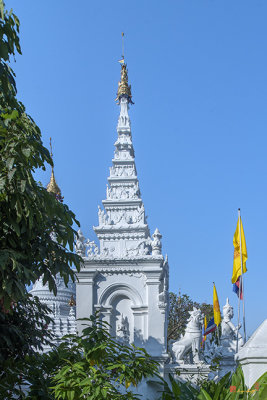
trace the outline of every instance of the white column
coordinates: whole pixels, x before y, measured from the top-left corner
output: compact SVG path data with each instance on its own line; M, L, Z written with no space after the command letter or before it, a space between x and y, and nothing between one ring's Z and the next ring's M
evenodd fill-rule
M78 274L79 281L76 284L76 302L77 306L76 311L76 319L83 318L89 318L93 314L94 310L94 280L95 272L87 272L89 271L83 272L83 271ZM77 321L77 329L79 334L82 332L83 326L82 327L83 321Z
M147 291L148 313L148 335L147 350L152 356L161 355L164 348L164 345L162 341L164 337L164 315L160 312L158 304L159 300L159 289L160 281L159 279L160 273L153 273L147 275Z

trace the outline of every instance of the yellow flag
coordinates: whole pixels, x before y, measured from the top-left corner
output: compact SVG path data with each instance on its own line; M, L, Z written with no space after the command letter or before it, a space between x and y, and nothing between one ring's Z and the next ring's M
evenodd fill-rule
M246 268L247 252L245 238L242 222L241 217L240 217L239 216L236 229L233 239L234 251L233 270L232 279L232 283L235 283L240 275L241 275L241 267L240 246L240 231L239 226L240 225L241 225L241 240L242 254L243 268L243 272L244 274L247 270ZM239 221L239 218L240 218L240 224L239 225Z
M218 326L220 324L221 320L220 306L219 305L218 297L216 289L215 284L213 284L213 305L214 319L214 323Z
M204 333L206 331L207 327L207 319L205 314L204 321ZM206 341L206 335L204 335L204 339L202 340Z

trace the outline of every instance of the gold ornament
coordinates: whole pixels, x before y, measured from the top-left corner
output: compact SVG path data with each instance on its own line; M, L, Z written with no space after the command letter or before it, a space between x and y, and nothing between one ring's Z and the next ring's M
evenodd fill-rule
M54 194L54 195L59 197L60 199L61 197L61 191L59 187L56 182L54 174L54 167L52 167L51 176L50 181L47 186L47 191ZM51 158L53 158L52 147L51 136L50 139L50 146L51 152L50 150Z
M120 99L123 95L127 97L128 97L130 103L132 103L131 85L128 85L128 74L127 67L125 63L122 63L121 66L121 79L118 85L117 97L115 101L118 101L118 103Z
M61 192L59 187L56 182L54 174L54 171L52 167L52 169L50 181L47 186L47 191L56 195L61 195Z
M73 294L70 299L68 304L69 304L70 307L76 306L76 302L73 296Z

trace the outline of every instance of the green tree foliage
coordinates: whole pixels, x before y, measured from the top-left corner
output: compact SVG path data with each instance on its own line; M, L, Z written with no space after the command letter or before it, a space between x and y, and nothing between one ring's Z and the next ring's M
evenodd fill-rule
M104 322L100 322L97 316L93 316L87 321L91 324L84 329L82 337L72 336L69 344L65 343L60 346L59 351L63 351L64 364L53 379L55 383L54 390L56 400L64 399L69 400L73 400L85 398L90 400L115 399L139 399L129 388L135 386L144 378L155 375L158 365L146 352L145 350L134 346L126 346L115 341L108 332L108 324ZM123 395L122 387L126 388Z
M169 384L165 380L161 378L162 388L161 392L162 394L159 400L189 400L196 399L199 392L199 390L194 387L188 382L182 382L177 380L170 374L169 373L169 377L170 387Z
M61 203L35 180L33 175L36 169L40 168L45 169L45 163L53 164L49 152L42 144L40 129L36 125L30 116L26 114L24 105L16 99L15 75L10 66L11 57L17 52L21 53L19 42L19 20L12 12L8 13L4 9L2 0L0 0L0 85L0 194L0 262L1 266L0 283L0 300L4 309L9 310L12 304L28 295L26 287L42 276L44 284L48 281L50 290L56 291L55 276L58 272L68 282L70 277L75 278L71 265L79 266L80 258L72 253L75 233L72 227L73 222L77 222L74 215L65 204ZM50 235L53 230L56 241Z
M26 288L42 276L43 284L48 282L50 290L56 293L55 276L60 273L67 285L70 278L74 279L73 265L79 270L80 258L72 252L75 235L75 231L72 227L74 222L78 224L74 215L65 204L60 202L34 179L34 172L40 168L45 170L45 163L54 165L49 153L42 143L40 130L26 111L24 106L17 98L15 74L10 65L16 54L21 54L19 39L19 20L13 12L6 11L2 0L0 0L0 267L0 385L9 385L13 391L19 376L14 373L20 365L20 376L26 366L26 358L43 345L51 337L46 328L49 321L46 308L36 299L32 299Z
M183 383L169 375L170 386L166 381L162 379L162 386L163 388L160 400L245 400L263 400L267 398L267 373L263 374L254 384L249 390L244 383L244 376L241 367L238 367L236 371L232 375L229 373L223 377L220 381L216 382L212 380L203 382L199 388L193 387L189 382Z
M244 382L244 376L240 365L232 376L229 373L225 376L218 382L210 381L205 382L202 386L198 395L197 399L202 400L244 400L242 399L264 400L267 396L267 373L263 374L254 384L251 388L247 388Z
M81 336L69 335L64 338L59 346L47 354L28 355L27 366L18 377L16 392L20 399L37 400L61 400L65 399L69 400L84 399L97 400L108 399L138 399L133 390L142 379L153 375L157 372L158 364L147 354L145 350L132 345L126 346L115 341L108 332L108 324L100 321L97 315L84 320L86 326ZM6 399L7 390L2 390L0 385L0 397ZM22 389L26 383L28 388L24 394Z
M23 359L28 354L35 354L35 350L41 350L43 345L49 344L52 336L47 327L52 320L48 315L48 309L45 305L41 304L38 298L30 296L25 299L18 302L13 308L12 313L0 313L1 332L0 353L0 361L8 360L12 358L16 360ZM19 334L24 331L24 335ZM12 351L15 347L16 352ZM33 325L32 321L36 321Z
M40 303L39 299L35 297L30 296L21 300L13 306L12 312L8 313L0 312L0 399L6 399L13 398L15 394L19 396L21 391L20 386L22 382L22 375L31 368L31 374L36 373L35 368L40 357L37 351L42 349L45 344L50 344L52 336L48 329L48 325L51 321L49 316L47 307Z
M193 307L199 308L206 317L208 322L213 316L213 306L209 304L203 303L198 303L193 301L188 295L179 293L179 296L174 293L170 292L170 310L169 315L168 336L168 340L173 339L177 339L180 335L184 334L186 323L189 317L189 311L193 310Z

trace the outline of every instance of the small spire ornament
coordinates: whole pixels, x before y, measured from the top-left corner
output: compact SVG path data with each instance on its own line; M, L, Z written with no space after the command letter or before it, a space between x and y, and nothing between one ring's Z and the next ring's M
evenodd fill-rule
M127 64L125 63L124 52L124 44L123 37L124 39L124 34L122 31L122 59L118 61L121 65L121 78L118 84L118 87L117 96L115 100L119 104L120 104L120 100L123 96L127 98L129 103L134 104L132 100L131 87L132 86L128 84L128 75Z
M76 306L76 302L72 294L71 297L68 304L69 304L70 307Z

